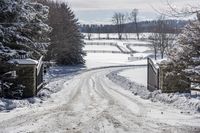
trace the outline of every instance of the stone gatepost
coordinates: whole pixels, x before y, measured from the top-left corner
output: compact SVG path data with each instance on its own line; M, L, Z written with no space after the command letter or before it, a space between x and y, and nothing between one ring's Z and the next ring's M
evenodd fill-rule
M190 92L191 83L189 79L190 78L188 78L182 73L175 69L172 63L167 62L163 61L165 62L161 62L159 66L160 67L159 82L160 88L163 93L177 93L175 92L185 93Z

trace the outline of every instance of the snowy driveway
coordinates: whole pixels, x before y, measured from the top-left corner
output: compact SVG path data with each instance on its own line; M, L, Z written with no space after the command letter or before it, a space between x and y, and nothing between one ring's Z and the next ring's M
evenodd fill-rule
M166 133L173 132L187 133L200 132L200 114L195 114L191 115L181 113L180 110L174 109L160 103L153 103L147 100L144 100L134 95L118 86L109 80L106 76L110 72L122 68L109 68L105 69L99 69L85 72L76 76L69 81L63 84L63 89L57 93L53 94L49 100L40 107L16 109L8 113L0 113L0 133L37 132L39 133L44 132L52 132L75 133L123 133L160 132Z

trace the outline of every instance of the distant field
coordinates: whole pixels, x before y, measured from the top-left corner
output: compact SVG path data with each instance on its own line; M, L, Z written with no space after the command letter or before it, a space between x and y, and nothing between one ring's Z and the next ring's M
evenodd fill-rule
M87 54L85 57L86 62L86 66L90 67L103 66L123 65L142 64L146 64L146 58L153 55L153 53L150 47L151 43L147 41L135 40L117 40L113 39L111 40L103 39L99 40L95 39L93 40L83 40L85 41L85 45L84 52L85 50ZM131 52L134 51L134 53Z
M139 52L137 53L144 52L150 50L152 50L148 47L142 46L137 46L131 45L130 48L134 51Z
M97 51L115 51L113 52L117 51L123 53L130 53L132 52L141 53L149 51L151 51L151 46L150 48L151 42L147 41L135 40L117 40L111 39L113 40L109 39L111 40L104 39L98 40L94 39L96 40L85 40L85 45L86 43L84 50L87 51L85 52L94 50Z
M123 33L122 36L123 39L136 39L137 37L138 36L134 33ZM109 33L109 38L114 39L118 39L118 34L116 33ZM141 33L140 36L140 38L145 39L147 39L151 33ZM99 34L97 33L92 33L91 35L91 39L99 39ZM107 39L108 38L108 34L106 33L101 33L100 36L101 39ZM83 33L83 35L85 35L86 40L87 38L87 33Z

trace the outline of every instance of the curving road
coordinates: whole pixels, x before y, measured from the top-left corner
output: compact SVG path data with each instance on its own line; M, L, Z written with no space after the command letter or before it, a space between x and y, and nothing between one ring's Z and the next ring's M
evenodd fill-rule
M176 132L185 133L200 132L200 115L181 114L179 110L173 108L159 103L153 103L147 100L144 100L134 95L113 83L105 76L110 72L122 68L108 68L104 69L101 69L89 71L76 76L68 82L65 82L61 91L53 95L48 101L41 105L36 106L32 108L28 108L17 109L7 113L0 113L0 133L11 133L34 132L39 133L44 132L79 133L143 133L147 132L152 133L170 133Z

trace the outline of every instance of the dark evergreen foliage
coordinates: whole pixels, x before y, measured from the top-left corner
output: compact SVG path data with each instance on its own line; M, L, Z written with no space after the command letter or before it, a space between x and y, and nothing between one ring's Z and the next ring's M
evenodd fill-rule
M77 19L76 19L74 14L70 8L66 3L57 3L52 1L42 0L42 3L49 6L50 7L49 20L49 24L53 29L53 30L50 37L51 39L51 44L49 47L46 59L49 60L55 60L57 64L63 65L67 65L84 64L84 60L83 57L85 54L82 49L84 46L83 36L79 30L79 24Z
M0 50L1 58L7 59L20 57L20 53L24 53L25 57L37 58L37 56L43 54L43 49L41 49L42 45L47 42L49 41L48 34L50 33L51 29L45 22L48 18L48 7L38 3L34 3L29 0L1 0L0 3Z

